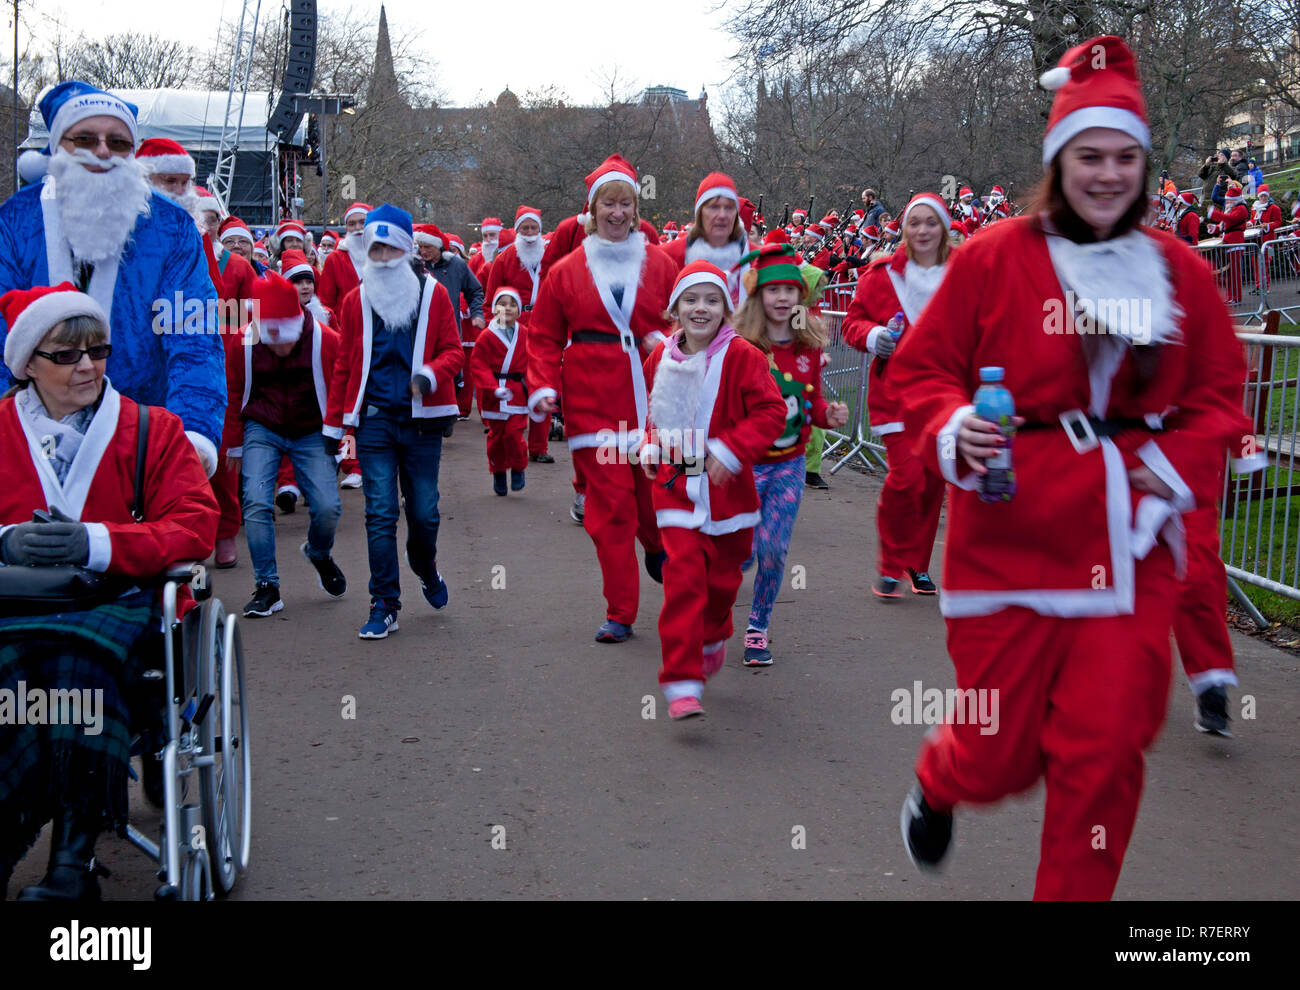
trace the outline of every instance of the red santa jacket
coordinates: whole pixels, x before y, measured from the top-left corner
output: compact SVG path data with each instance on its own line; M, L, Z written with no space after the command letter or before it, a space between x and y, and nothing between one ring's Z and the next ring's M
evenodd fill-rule
M1191 245L1196 245L1200 239L1200 218L1196 211L1191 209L1186 209L1180 217L1175 228L1175 232L1179 238Z
M472 274L479 280L480 284L486 284L487 275L491 264L485 257L481 249L480 252L471 257L467 263Z
M559 261L544 280L529 325L527 380L530 413L534 413L541 398L561 395L570 450L615 444L622 433L625 450L638 443L647 408L647 391L643 373L643 357L670 325L663 315L677 271L659 248L643 242L638 284L625 289L621 308L608 290L609 272L593 267L585 243Z
M410 399L413 418L432 418L458 415L459 409L455 395L455 377L464 365L464 353L458 333L456 316L447 292L435 278L425 276L416 325L413 353L422 363L412 369L413 375L422 375L433 385L428 394ZM345 426L358 426L370 368L373 337L373 311L367 300L365 286L361 285L344 299L339 319L339 353L330 385L323 434L342 439Z
M903 312L906 320L905 327L915 323L921 312L909 312L903 302L907 257L906 247L901 246L893 254L875 259L862 271L842 325L844 341L855 349L876 355L876 347L882 335L887 334L886 325L897 312ZM872 363L868 383L868 411L872 431L880 435L901 432L904 428L902 410L891 376L892 358L876 357Z
M0 489L0 527L30 521L34 510L57 508L71 519L86 523L90 538L89 568L138 578L157 575L174 562L204 559L213 552L219 510L204 470L179 418L162 407L151 406L144 479L144 520L137 523L130 513L134 492L139 414L137 403L117 393L106 380L103 399L64 482L61 486L30 425L21 419L13 398L0 400L0 454L8 467L5 483Z
M495 319L480 334L473 351L469 366L472 383L478 390L479 409L485 419L505 420L512 415L528 415L526 388L524 378L528 355L527 328L522 321L517 322L514 336L508 340L504 331ZM496 389L505 387L510 393L510 397L504 401L496 395Z
M242 456L243 420L241 413L257 386L253 373L253 358L255 348L267 346L253 338L251 334L242 340L233 360L227 360L228 402L222 444L232 456ZM336 366L340 335L305 311L301 346L309 348L313 382L321 417L324 422L328 409L328 391Z
M1244 230L1249 219L1249 213L1244 203L1239 203L1230 210L1223 212L1212 206L1207 215L1208 222L1223 224L1222 244L1239 244L1244 243Z
M537 294L542 280L540 262L536 278L524 266L518 256L515 243L511 243L495 258L488 271L488 278L484 294L483 315L484 320L491 320L493 315L492 301L498 289L508 286L518 292L523 304L520 321L527 322L536 303Z
M656 423L653 413L646 419L646 441L639 454L660 460L652 495L658 525L695 529L710 535L721 535L756 526L761 519L752 464L762 458L786 425L786 405L769 370L768 356L724 324L704 364L690 375L666 351L675 337L659 343L644 364L645 379L653 383L651 405L666 422ZM734 475L724 486L715 485L703 470L703 455L707 453L722 462ZM698 461L696 470L679 476L669 488L668 483L677 472L673 462L682 463L683 454ZM680 371L673 375L665 365L669 362ZM695 409L687 408L694 397Z
M1274 202L1270 202L1265 209L1257 213L1252 213L1251 222L1262 227L1262 232L1260 236L1261 243L1266 243L1276 238L1276 230L1283 225L1283 219L1280 207Z
M951 482L941 610L950 617L990 614L1014 604L1051 616L1120 615L1134 612L1134 561L1145 557L1160 534L1177 553L1181 512L1215 504L1225 445L1239 452L1253 428L1242 412L1243 353L1214 280L1196 253L1167 233L1141 228L1124 241L1123 273L1102 290L1123 291L1122 280L1146 293L1150 339L1175 336L1159 346L1143 382L1130 347L1119 344L1117 363L1088 362L1048 242L1031 217L999 222L953 256L941 285L890 361L893 387L902 401L905 422L929 468ZM1018 491L1010 503L983 503L975 493L976 477L957 450L956 433L971 412L981 366L1002 366L1018 412L1029 422L1015 437L1012 453ZM1133 426L1076 450L1059 418L1075 410L1154 425L1176 407L1176 424L1161 433ZM1132 489L1126 471L1144 463L1174 492L1172 501Z
M324 306L337 312L348 294L353 289L360 285L359 266L364 266L364 258L355 265L346 241L333 251L326 258L317 288L317 294Z

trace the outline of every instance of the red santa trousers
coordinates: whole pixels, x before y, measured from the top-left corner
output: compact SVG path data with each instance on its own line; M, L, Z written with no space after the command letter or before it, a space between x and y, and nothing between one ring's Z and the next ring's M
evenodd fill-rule
M460 416L469 417L473 403L475 387L468 374L474 346L470 345L462 345L464 354L464 365L465 373L456 391L456 395Z
M664 599L658 625L663 662L658 678L661 685L679 682L703 683L703 650L706 645L725 643L733 633L732 613L743 578L741 565L751 552L753 537L752 527L716 537L680 527L665 527L660 531L667 556L663 569Z
M940 811L964 803L987 803L1026 790L1045 777L1046 799L1035 899L1105 900L1112 896L1137 814L1144 777L1144 751L1154 740L1165 715L1171 672L1169 632L1177 589L1171 554L1158 545L1144 561L1136 561L1136 612L1131 616L1055 619L1015 606L988 616L947 620L948 644L959 689L997 690L998 731L986 735L974 719L935 728L924 740L915 768L927 802Z
M920 572L928 572L945 490L945 480L926 469L923 460L912 451L912 439L902 432L886 434L882 438L887 450L888 470L878 501L876 519L879 543L879 573L884 576L902 579L907 568Z
M509 471L525 471L528 463L528 451L525 439L525 423L528 417L521 415L511 415L507 420L485 419L488 429L486 445L489 469L493 473Z
M542 421L530 421L528 431L528 439L527 443L528 451L532 456L547 453L549 436L552 420L552 416L547 413Z
M218 503L220 514L216 536L217 539L233 538L238 534L242 519L239 495L239 483L240 471L239 467L227 468L223 451L216 471L210 479L210 484Z
M607 452L598 456L598 448L585 448L573 452L575 465L586 486L584 528L594 542L602 575L603 593L607 603L606 618L630 625L635 622L638 608L640 563L635 544L638 539L648 552L657 553L663 548L651 499L651 483L638 467L621 458L622 463L600 463L612 456Z
M1186 577L1179 591L1173 623L1174 635L1182 665L1194 694L1215 686L1237 684L1233 652L1226 625L1225 608L1227 592L1226 572L1220 556L1219 515L1217 508L1206 507L1184 514L1188 556Z

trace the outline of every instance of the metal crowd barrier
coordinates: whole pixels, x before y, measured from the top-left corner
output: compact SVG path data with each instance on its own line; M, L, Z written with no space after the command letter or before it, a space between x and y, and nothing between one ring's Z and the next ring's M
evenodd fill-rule
M1300 309L1300 239L1297 235L1300 225L1279 227L1274 239L1262 244L1258 238L1249 238L1244 244L1203 243L1194 247L1214 273L1220 291L1235 319L1244 325L1263 323L1265 313L1276 311L1291 324L1298 322L1292 314Z
M1232 586L1239 581L1300 601L1300 478L1297 474L1297 430L1300 425L1300 337L1277 335L1277 318L1269 317L1264 333L1238 333L1248 356L1243 408L1254 422L1254 436L1245 438L1242 451L1234 451L1234 456L1262 452L1268 456L1268 469L1241 476L1226 472L1220 516L1221 554ZM1235 586L1232 591L1262 628L1268 624Z
M885 446L872 439L867 403L868 374L872 357L849 346L843 340L842 325L849 302L856 287L855 283L836 283L826 287L822 300L821 318L826 322L830 335L830 343L824 351L830 362L824 366L822 377L823 391L828 401L845 402L849 408L849 419L843 430L826 430L827 443L823 451L823 459L838 458L829 470L832 475L855 459L870 472L886 468Z

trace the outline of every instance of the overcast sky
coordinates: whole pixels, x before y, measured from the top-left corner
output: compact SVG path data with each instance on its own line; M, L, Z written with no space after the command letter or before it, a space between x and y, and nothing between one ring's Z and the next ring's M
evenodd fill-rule
M624 6L624 30L610 30L608 10L594 16L599 9L579 0L390 0L385 4L394 44L403 32L422 31L421 46L439 67L438 85L453 105L467 105L493 98L507 85L518 94L552 84L567 93L572 103L599 104L609 72L617 67L620 89L631 91L652 85L675 86L694 99L703 87L715 98L730 71L727 58L735 45L720 27L721 15L709 12L710 0L649 0ZM52 15L91 38L127 31L157 34L193 45L215 38L220 21L238 16L242 0L206 0L196 3L120 0L20 0L23 24L40 37L53 35ZM380 4L318 0L318 14L372 8L377 25ZM276 25L289 0L261 0L260 26Z

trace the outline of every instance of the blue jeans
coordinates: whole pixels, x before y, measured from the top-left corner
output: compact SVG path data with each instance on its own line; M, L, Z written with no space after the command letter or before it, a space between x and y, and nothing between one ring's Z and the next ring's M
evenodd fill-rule
M406 548L409 565L429 586L436 580L437 539L440 522L438 480L442 441L442 431L419 432L416 421L408 415L398 419L381 413L363 416L355 432L357 456L362 468L370 577L369 590L372 601L382 601L394 609L401 608L396 535L399 510L398 489L405 500L408 535Z
M329 558L341 512L341 504L337 484L337 465L324 450L320 433L313 433L294 439L287 438L254 421L246 420L244 426L243 455L241 461L241 495L244 526L256 581L279 584L275 553L274 500L277 473L282 456L287 453L309 505L308 556L315 561Z

